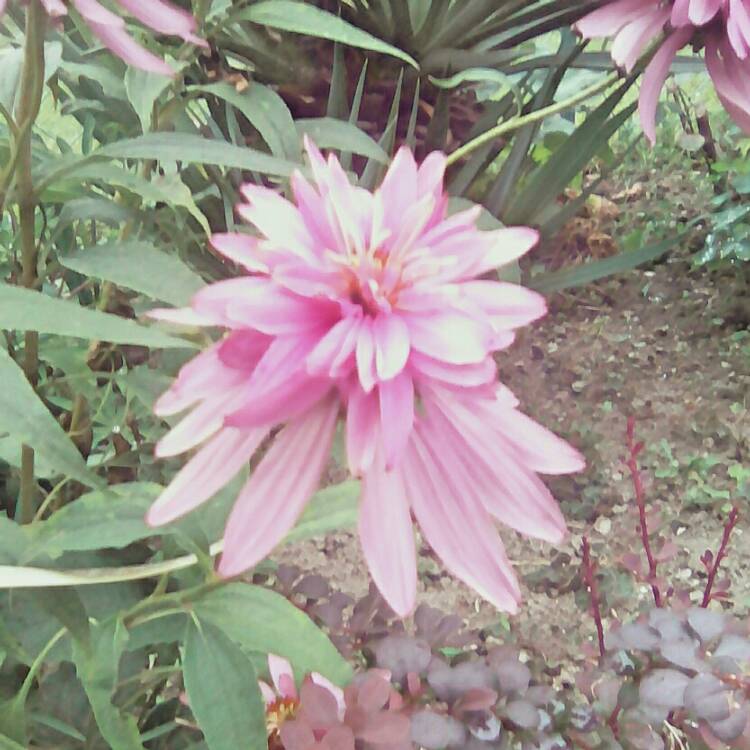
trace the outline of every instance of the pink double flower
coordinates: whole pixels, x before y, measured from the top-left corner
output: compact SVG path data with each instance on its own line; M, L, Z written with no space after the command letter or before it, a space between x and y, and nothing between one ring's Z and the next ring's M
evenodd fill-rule
M190 410L156 445L160 458L190 452L193 456L151 508L146 519L153 525L165 524L199 506L227 484L262 446L268 447L240 493L227 523L219 574L233 577L261 561L284 538L321 482L340 420L350 472L362 480L358 534L374 580L395 611L406 616L415 604L417 574L412 515L445 566L501 609L515 611L521 591L492 519L529 535L557 543L566 534L562 513L537 473L558 474L581 470L585 462L576 450L519 411L517 398L499 382L494 354L512 345L515 330L546 314L544 298L518 285L491 279L487 274L527 253L538 241L537 231L524 227L478 231L479 206L449 216L443 184L446 156L434 151L419 167L406 147L397 153L380 187L373 192L352 185L335 156L325 159L314 145L306 143L313 183L297 171L290 181L294 203L267 187L245 184L238 212L257 232L213 235L213 246L246 274L206 286L185 310L154 311L161 319L224 329L224 337L183 367L171 388L156 402L156 413L167 416Z
M705 63L721 102L732 117L746 132L750 131L750 0L614 0L582 18L574 27L585 38L613 37L612 56L615 62L629 72L644 52L658 40L660 45L646 68L641 86L639 108L643 130L652 143L656 140L656 113L659 95L677 52L688 44L704 48Z

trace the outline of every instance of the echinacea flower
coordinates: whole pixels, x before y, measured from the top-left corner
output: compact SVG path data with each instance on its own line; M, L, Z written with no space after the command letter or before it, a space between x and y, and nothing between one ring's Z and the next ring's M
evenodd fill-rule
M393 609L403 616L412 610L416 594L416 557L411 514L446 567L502 610L515 611L521 592L492 518L531 536L558 543L566 533L559 507L535 472L558 474L581 470L585 462L572 447L518 411L516 398L498 382L493 353L512 344L514 330L545 314L544 298L518 285L484 278L487 273L522 256L537 243L537 231L523 227L478 231L479 206L449 216L443 185L446 157L435 151L418 167L407 147L398 151L380 187L374 193L352 185L333 154L327 160L306 140L314 186L298 171L291 178L294 204L269 188L245 184L238 214L257 229L260 236L238 233L213 235L213 246L248 274L208 285L194 296L189 308L154 313L170 321L223 327L225 336L183 367L173 385L155 404L157 414L166 416L192 410L157 443L156 455L165 458L199 448L152 506L146 520L153 526L167 523L200 505L231 480L278 425L283 425L238 496L227 523L219 574L234 577L261 561L284 538L319 485L340 415L344 415L347 458L352 475L362 478L359 535L373 579Z
M266 723L270 750L279 747L286 747L280 740L282 729L287 722L296 721L298 726L303 725L315 742L324 739L329 730L335 730L328 743L342 731L339 726L345 715L344 692L319 673L311 673L303 682L299 692L296 686L294 674L291 664L285 659L273 654L268 654L268 665L272 685L259 680L259 686L265 702ZM291 731L287 725L286 732Z
M167 63L137 43L128 32L124 20L95 0L70 0L70 3L98 39L117 56L130 65L148 71L172 76L174 72ZM116 0L117 4L126 12L156 33L177 36L191 43L206 46L206 42L195 35L196 21L191 14L163 0ZM68 4L63 0L38 0L50 18L60 18L68 14ZM4 12L8 0L0 0L0 15Z
M649 45L659 40L659 47L645 70L640 93L639 108L642 127L649 140L654 144L656 137L656 113L659 95L677 52L688 44L705 48L705 63L723 106L743 130L750 133L750 0L613 0L582 18L573 26L584 38L613 37L612 56L615 62L629 73Z

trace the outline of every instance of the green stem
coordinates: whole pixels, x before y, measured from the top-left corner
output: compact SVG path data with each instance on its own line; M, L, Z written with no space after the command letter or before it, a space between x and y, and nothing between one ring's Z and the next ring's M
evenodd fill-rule
M67 632L67 628L63 628L57 631L42 649L36 657L30 667L28 672L25 677L21 687L14 699L24 704L33 685L40 668L43 666L48 655L54 647Z
M48 569L35 567L0 565L0 589L79 586L139 580L156 577L188 568L199 563L198 555L191 554L169 560L151 563L109 568L61 569ZM213 558L223 550L223 539L210 546L209 553Z
M48 494L37 510L32 522L36 522L41 520L48 509L53 502L58 496L63 487L70 481L70 477L65 477L56 484Z
M529 124L534 123L564 111L608 88L619 79L619 73L612 73L603 80L562 101L532 112L526 115L510 119L481 134L454 151L447 158L447 166L453 164L487 143L499 137Z
M24 65L21 86L18 119L20 123L18 140L16 144L16 177L19 206L20 231L22 254L22 285L32 290L37 285L37 242L35 228L36 197L32 177L32 127L40 111L44 85L44 42L46 23L46 15L39 0L30 0L26 14ZM21 460L21 481L18 518L21 524L30 523L33 519L36 490L33 446L23 445ZM28 331L25 335L24 371L30 383L36 388L39 361L38 354L38 332Z

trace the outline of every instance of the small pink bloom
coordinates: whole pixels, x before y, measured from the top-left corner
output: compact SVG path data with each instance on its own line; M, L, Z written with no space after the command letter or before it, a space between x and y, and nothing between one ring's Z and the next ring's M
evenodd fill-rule
M484 233L475 227L479 207L448 216L443 185L445 155L434 152L418 167L409 149L399 150L379 189L373 193L352 185L335 157L325 158L307 141L313 184L297 171L290 181L294 202L263 186L245 185L238 213L257 228L258 236L243 233L214 235L213 246L248 274L212 284L196 294L188 311L156 311L157 317L191 325L203 323L227 330L223 338L183 367L171 388L156 402L156 413L165 416L191 409L156 446L158 457L196 451L146 515L150 525L165 524L198 506L231 480L278 425L283 425L237 498L227 524L219 574L233 577L261 561L284 538L319 485L340 415L345 419L346 452L351 473L362 479L359 534L372 577L394 610L404 616L413 609L416 593L416 563L412 514L445 566L501 609L515 611L520 590L492 518L530 536L556 542L565 536L564 517L537 473L559 474L581 470L585 462L576 450L518 411L516 398L498 382L493 353L512 344L515 329L545 315L544 298L520 286L484 278L487 273L522 256L537 243L537 231L521 226Z
M272 654L268 654L268 667L272 682L272 686L263 681L258 681L267 709L280 702L299 703L299 696L296 686L294 674L291 664L285 658ZM308 676L312 683L326 690L333 698L337 707L337 715L342 719L345 711L344 694L340 688L318 673L314 672Z
M280 734L290 732L295 738L302 734L309 734L309 741L301 743L304 747L317 747L317 743L333 731L334 733L322 747L326 747L344 727L340 726L344 718L346 709L343 691L317 672L304 679L300 692L296 687L294 675L291 665L287 660L273 654L268 654L268 664L273 686L259 680L259 686L266 705L266 721L270 748L285 747L286 743L280 743Z
M630 72L640 57L653 42L661 39L659 48L645 70L639 101L640 118L644 132L653 145L656 138L656 114L659 95L677 52L688 44L705 47L705 62L721 102L732 117L746 132L750 132L750 0L613 0L584 17L574 25L583 38L613 37L611 55L617 64Z
M118 15L107 9L96 0L68 0L80 15L96 37L116 55L132 66L148 71L171 76L173 72L169 65L136 42L127 31L125 21ZM198 45L206 46L206 42L195 35L196 23L192 15L164 0L115 0L124 10L156 33L176 36ZM46 12L51 18L59 18L68 14L68 5L62 0L40 0ZM0 15L5 9L8 0L0 0Z

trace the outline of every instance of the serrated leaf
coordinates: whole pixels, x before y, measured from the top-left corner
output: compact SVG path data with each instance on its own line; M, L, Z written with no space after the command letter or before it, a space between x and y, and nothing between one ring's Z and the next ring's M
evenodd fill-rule
M62 474L75 478L89 486L96 486L104 483L88 469L81 455L68 436L46 407L39 399L20 368L4 349L0 348L0 430L6 432L21 444L30 445L43 456L47 463ZM28 292L33 297L42 297L38 293ZM3 305L0 297L0 311ZM11 328L14 326L1 326Z
M201 620L209 621L221 629L244 650L278 654L286 658L292 663L297 674L301 676L316 671L339 684L346 683L351 677L351 668L326 637L307 616L281 595L262 587L241 583L233 583L205 595L194 603L193 610Z
M193 343L164 333L156 328L145 327L133 321L114 315L83 307L73 301L63 300L30 290L0 283L0 328L28 331L116 343L162 348L195 348Z
M221 629L207 622L196 623L190 620L187 629L183 667L185 685L191 709L204 735L209 750L236 750L243 747L260 749L268 746L264 704L258 685L256 672L250 659Z
M187 305L193 295L205 285L202 279L175 255L164 252L145 242L131 241L113 243L85 248L65 257L60 261L64 266L82 274L105 280L177 306Z

